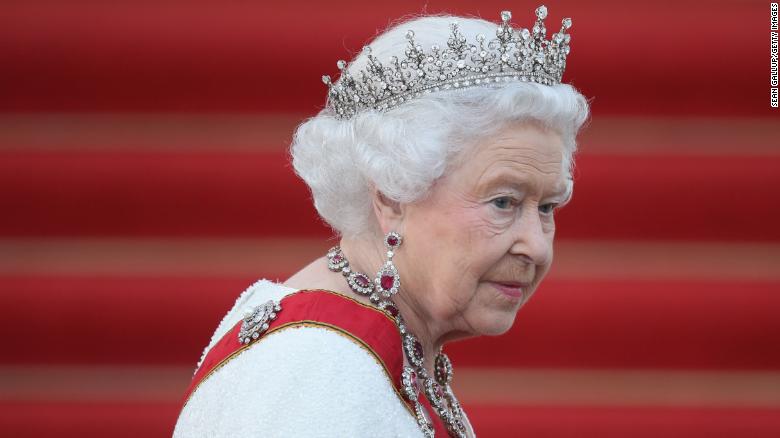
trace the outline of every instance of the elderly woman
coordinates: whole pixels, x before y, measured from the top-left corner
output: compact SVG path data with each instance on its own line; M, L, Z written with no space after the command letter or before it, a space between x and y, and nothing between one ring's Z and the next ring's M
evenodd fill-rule
M175 436L242 437L364 437L472 436L476 435L450 386L453 367L441 348L448 342L467 337L502 334L512 326L516 313L532 296L552 264L555 211L570 199L573 187L570 173L577 133L588 116L588 103L572 86L560 83L569 49L569 18L548 41L544 21L548 11L540 6L532 30L511 27L511 13L502 11L499 25L480 19L436 16L416 18L385 31L349 64L339 60L340 78L335 82L323 77L329 88L327 108L298 127L291 149L295 170L311 189L317 211L340 236L339 244L280 284L262 279L244 291L218 328L197 369L175 430Z

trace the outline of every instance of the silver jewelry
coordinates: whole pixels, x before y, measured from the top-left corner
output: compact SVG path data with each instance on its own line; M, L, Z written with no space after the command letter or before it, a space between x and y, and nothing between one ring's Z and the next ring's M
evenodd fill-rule
M396 294L400 287L400 279L397 270L392 261L395 250L402 244L402 237L397 233L391 230L385 237L384 242L387 249L387 260L383 266L378 272L375 278L376 287L384 298L388 298Z
M277 318L277 313L281 311L281 304L270 300L262 304L245 313L238 335L239 342L243 344L248 344L253 341L258 339L269 327L270 322Z
M532 82L548 85L560 84L565 69L571 36L565 32L573 25L571 18L563 18L560 30L547 41L544 20L547 16L547 8L543 5L534 10L537 19L531 30L523 28L514 29L510 24L512 15L510 11L501 11L501 21L496 30L496 38L488 39L484 34L477 35L475 42L470 42L460 33L457 22L452 22L450 36L442 46L434 45L427 52L415 42L413 30L407 31L408 46L403 57L391 57L385 65L371 54L370 46L363 47L368 61L365 68L353 74L349 72L347 62L343 60L336 62L341 75L335 84L327 74L321 78L329 89L327 105L338 119L347 119L364 110L384 111L427 93L514 81Z
M413 405L416 420L424 436L430 438L434 437L434 428L417 396L422 391L436 413L443 421L450 433L459 438L465 438L467 434L462 407L455 396L450 386L453 372L451 362L447 356L440 350L435 359L435 378L430 376L424 366L424 351L422 345L414 334L409 331L398 308L391 300L392 294L388 295L374 291L368 295L373 303L391 316L397 327L402 338L402 348L410 366L404 366L402 373L402 392ZM329 269L334 272L340 272L347 278L350 288L358 294L367 295L363 290L354 286L349 280L352 276L361 276L366 279L366 275L352 270L345 256L338 245L328 251L327 256ZM385 244L388 248L388 258L392 259L392 253L401 243L401 237L396 233L389 233L385 238ZM396 277L398 272L394 270Z

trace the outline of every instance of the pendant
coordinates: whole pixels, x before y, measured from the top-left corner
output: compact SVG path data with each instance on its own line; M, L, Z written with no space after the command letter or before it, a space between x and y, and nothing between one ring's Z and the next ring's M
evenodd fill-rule
M396 268L392 262L392 260L388 260L382 268L378 272L375 279L376 288L386 299L397 293L400 287L400 278Z

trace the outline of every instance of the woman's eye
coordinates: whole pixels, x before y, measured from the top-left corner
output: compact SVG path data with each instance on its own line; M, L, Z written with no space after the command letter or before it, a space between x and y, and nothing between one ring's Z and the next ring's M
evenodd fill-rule
M555 203L547 203L549 204L544 204L539 207L539 209L543 214L548 215L552 213L557 205L559 204Z
M494 199L491 201L493 205L500 209L506 209L511 207L512 203L510 198L508 197L501 197Z

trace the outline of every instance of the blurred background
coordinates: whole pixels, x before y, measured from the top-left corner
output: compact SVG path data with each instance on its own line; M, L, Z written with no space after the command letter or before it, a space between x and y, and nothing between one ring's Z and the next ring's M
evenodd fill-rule
M3 436L170 437L192 370L216 326L242 290L261 277L283 280L334 243L313 209L306 187L293 175L286 153L294 127L323 107L326 90L320 75L336 75L336 59L348 58L394 19L420 12L477 15L497 22L500 9L512 9L516 26L530 27L538 1L286 1L4 1L0 5L0 432ZM780 151L778 110L769 108L769 1L591 1L547 1L549 30L565 16L573 17L572 48L564 78L591 99L593 118L581 135L573 202L559 213L555 268L505 336L454 343L448 350L455 364L455 386L480 437L780 437Z

